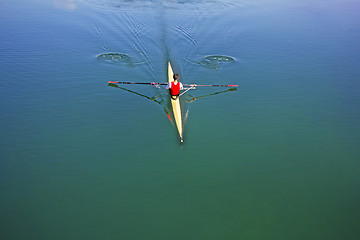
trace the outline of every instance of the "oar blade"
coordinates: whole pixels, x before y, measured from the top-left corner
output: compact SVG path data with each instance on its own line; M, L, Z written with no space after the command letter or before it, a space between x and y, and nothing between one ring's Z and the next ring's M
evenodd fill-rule
M119 86L114 83L110 83L109 81L108 86L118 88L118 87Z

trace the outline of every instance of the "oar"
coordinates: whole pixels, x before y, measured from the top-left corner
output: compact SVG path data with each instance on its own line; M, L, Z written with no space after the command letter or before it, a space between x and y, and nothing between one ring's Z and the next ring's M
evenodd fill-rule
M121 89L137 95L148 99L157 103L161 105L161 102L156 100L154 97L150 97L139 93L125 88L120 87L115 84L111 83L109 83L108 86L109 86Z
M167 85L167 83L159 83L151 82L153 83L143 82L120 82L110 81L107 83L112 84L136 84L151 85Z
M222 85L218 84L212 85L206 85L188 84L183 84L183 86L188 87L238 87L238 85L230 84L232 85ZM151 82L153 83L143 82L120 82L110 81L107 83L118 84L135 84L152 85L166 85L169 83L159 83Z
M183 86L194 87L238 87L238 85L230 84L232 85L215 85L217 84L213 85L205 85L189 84L183 84Z
M189 103L201 98L212 96L219 94L220 94L233 91L237 91L237 88L230 88L230 89L223 91L217 92L210 94L205 95L196 97L190 96L191 98L190 100L186 99L186 103L187 102Z

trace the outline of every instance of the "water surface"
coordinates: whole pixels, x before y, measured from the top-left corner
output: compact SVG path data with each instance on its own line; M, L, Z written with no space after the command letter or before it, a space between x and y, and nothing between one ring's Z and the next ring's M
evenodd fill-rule
M253 1L179 0L166 1L72 0L43 1L3 0L0 4L0 207L0 239L356 239L359 234L360 160L359 144L360 94L359 46L360 30L359 2L355 0L308 1L262 0ZM184 84L240 84L237 90L202 98L183 105L189 111L185 127L185 143L180 147L176 130L166 116L163 105L127 91L107 86L108 81L166 82L166 64L170 59ZM126 86L128 90L152 97L162 91L149 86ZM194 97L216 93L224 89L203 88L189 93Z

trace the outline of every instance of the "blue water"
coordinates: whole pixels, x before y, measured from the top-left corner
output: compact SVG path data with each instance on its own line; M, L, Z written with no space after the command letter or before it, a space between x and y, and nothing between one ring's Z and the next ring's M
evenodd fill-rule
M63 0L47 1L1 0L0 8L0 239L327 239L358 239L360 210L360 127L360 43L360 2L356 0L274 1L161 0ZM180 146L177 132L164 112L165 102L160 104L125 90L108 86L108 81L166 82L166 64L170 59L182 82L188 84L239 84L238 90L212 95L226 89L204 88L190 91L183 101L184 112L188 111L184 135L184 144ZM123 86L147 97L159 96L165 101L164 92L152 86ZM184 100L209 95L190 103Z

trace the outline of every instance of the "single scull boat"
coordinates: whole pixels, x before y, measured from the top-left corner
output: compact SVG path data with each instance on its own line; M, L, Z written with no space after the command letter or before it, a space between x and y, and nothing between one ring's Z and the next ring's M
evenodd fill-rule
M175 124L176 124L180 139L181 142L183 142L183 133L182 118L180 102L180 97L178 96L174 99L171 97L170 96L172 108L175 120ZM173 72L170 62L168 62L168 82L170 83L174 81L173 78L174 73Z

